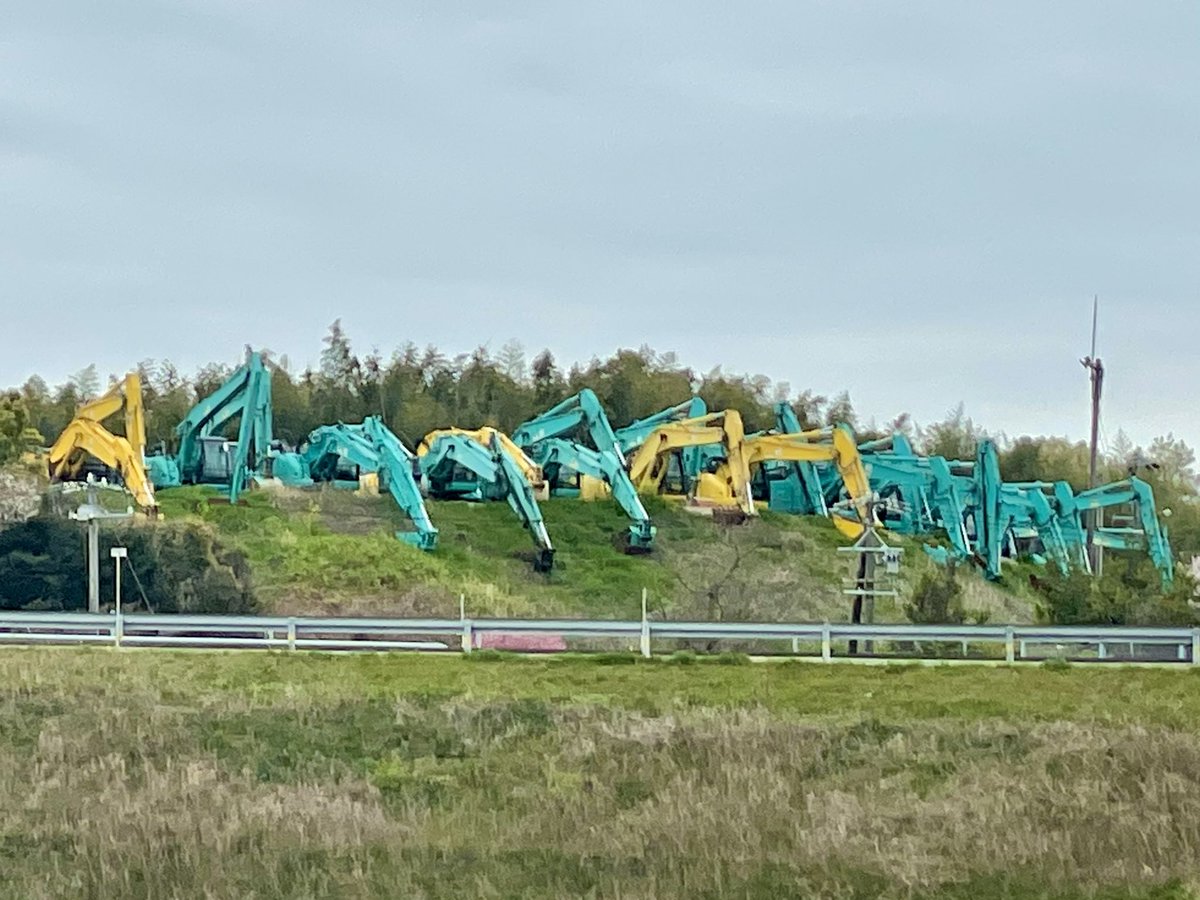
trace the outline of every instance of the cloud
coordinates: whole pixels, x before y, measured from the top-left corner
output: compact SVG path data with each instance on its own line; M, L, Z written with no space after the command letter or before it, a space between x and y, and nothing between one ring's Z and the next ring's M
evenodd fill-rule
M1002 431L1078 431L1079 355L1092 292L1105 297L1105 355L1114 361L1109 425L1147 436L1170 427L1196 441L1200 431L1184 417L1200 368L1187 343L1200 317L1200 180L1193 159L1200 140L1200 60L1193 50L1200 10L1185 5L1097 7L1093 4L767 3L748 8L715 3L483 4L164 3L30 4L11 12L0 48L6 78L0 82L0 299L17 342L0 360L0 382L17 382L36 370L55 380L93 360L116 372L146 356L174 358L187 369L261 343L303 359L333 317L384 350L409 339L457 350L513 337L579 360L640 343L678 350L696 368L752 369L831 393L844 387L880 419L906 408L927 419L964 400L977 420Z

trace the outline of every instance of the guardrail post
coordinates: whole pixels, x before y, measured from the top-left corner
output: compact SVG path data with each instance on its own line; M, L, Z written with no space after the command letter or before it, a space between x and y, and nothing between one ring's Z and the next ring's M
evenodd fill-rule
M115 615L113 634L114 638L114 646L118 648L121 646L123 635L123 614L118 610Z
M648 618L648 592L646 588L642 589L640 649L641 655L645 658L651 658L651 639L650 624Z
M1193 628L1191 636L1191 663L1193 666L1200 665L1200 628Z
M472 623L468 621L465 615L465 594L460 594L460 612L461 634L461 648L462 652L468 654L472 652L473 648L473 634Z
M799 637L794 635L791 642L792 646L792 651L793 655L799 655Z
M827 621L822 628L822 658L824 662L832 662L832 642L830 625Z
M1005 634L1005 656L1006 662L1011 664L1015 662L1015 633L1013 627L1007 627Z
M1106 644L1102 641L1097 644L1098 659L1103 660L1107 658Z
M287 642L289 651L294 651L296 648L296 623L295 619L290 617L287 624Z

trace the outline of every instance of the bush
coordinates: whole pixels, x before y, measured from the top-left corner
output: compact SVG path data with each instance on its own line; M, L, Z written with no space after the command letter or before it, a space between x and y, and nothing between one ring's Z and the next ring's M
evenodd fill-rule
M913 591L912 598L905 608L906 617L914 624L960 624L966 621L967 614L962 601L962 587L957 578L956 569L953 565L948 565L922 575Z
M1104 576L1096 578L1078 570L1065 575L1053 570L1035 579L1034 584L1041 596L1038 611L1039 620L1056 625L1168 625L1187 626L1195 624L1197 618L1190 601L1195 597L1196 583L1187 573L1179 572L1171 590L1164 592L1157 572L1148 560L1132 558L1121 559L1113 558Z
M102 530L100 542L101 597L107 602L112 599L114 571L109 552L113 546L125 546L130 551L122 591L125 605L164 612L254 613L259 609L245 555L219 542L211 528L201 524L162 523L151 526L134 525ZM86 543L81 526L52 516L39 516L0 531L0 609L46 609L79 610L86 608Z

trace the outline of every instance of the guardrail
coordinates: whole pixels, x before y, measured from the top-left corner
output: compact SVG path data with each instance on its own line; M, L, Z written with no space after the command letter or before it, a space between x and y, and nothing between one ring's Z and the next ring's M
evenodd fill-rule
M64 644L133 647L273 649L277 650L467 652L477 649L481 638L491 635L551 635L574 641L609 639L648 656L668 642L705 642L711 650L721 644L764 654L781 653L826 661L871 658L945 658L1011 662L1057 658L1131 662L1174 662L1200 666L1200 628L989 625L949 625L801 623L683 622L650 620L351 618L36 612L0 612L0 645Z

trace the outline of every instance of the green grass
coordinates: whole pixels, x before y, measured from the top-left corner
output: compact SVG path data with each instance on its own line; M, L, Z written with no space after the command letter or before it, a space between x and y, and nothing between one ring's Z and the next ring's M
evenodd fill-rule
M393 532L410 527L389 497L365 497L340 489L252 491L238 508L206 503L213 492L192 487L159 492L166 517L204 519L248 555L261 597L270 609L301 613L457 615L459 597L464 595L470 615L638 617L643 588L655 613L674 617L784 620L844 620L848 612L841 581L849 572L849 561L837 548L847 543L827 520L766 513L742 527L719 526L672 503L648 498L647 505L658 527L657 549L649 556L626 556L613 542L628 526L616 504L553 498L541 505L556 552L554 571L544 576L531 571L531 540L505 503L429 502L430 516L441 531L438 551L428 555L394 539ZM1020 590L996 588L969 574L968 606L985 610L993 621L1027 621L1032 607ZM899 541L906 550L900 589L906 591L932 565L915 541ZM879 621L902 620L902 603L881 599L877 612Z
M1200 677L1182 670L887 669L687 661L603 665L604 660L126 651L12 648L0 656L0 897L630 897L1159 898L1192 897L1200 877Z

